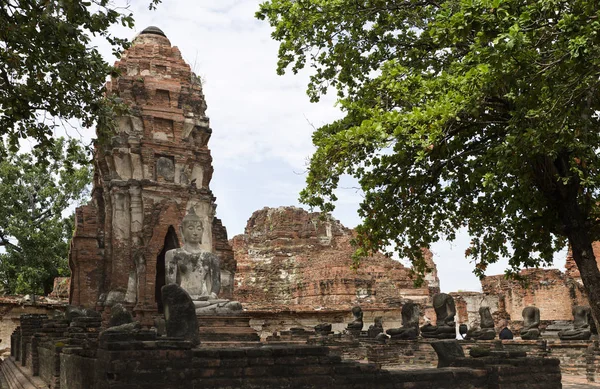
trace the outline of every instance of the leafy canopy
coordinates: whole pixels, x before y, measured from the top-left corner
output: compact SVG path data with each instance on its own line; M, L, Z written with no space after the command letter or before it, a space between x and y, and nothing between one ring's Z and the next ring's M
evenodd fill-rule
M53 130L61 120L78 119L85 128L96 124L100 127L111 127L112 108L118 104L103 97L103 87L107 76L114 70L103 59L97 49L91 46L91 37L96 36L105 38L113 47L115 54L128 45L126 40L112 36L109 31L110 27L118 24L133 28L133 18L126 8L118 8L108 0L91 0L87 1L69 0L2 0L0 4L0 135L5 135L8 140L7 148L13 152L17 152L19 139L32 138L37 141L36 147L42 150L55 151L52 142ZM151 0L150 7L152 10L161 0Z
M297 71L309 64L314 70L307 92L314 102L331 87L336 89L346 117L316 130L312 138L317 149L310 162L306 188L300 193L303 203L331 212L340 175L349 174L357 178L366 195L358 211L364 221L358 228L359 255L391 246L402 255L414 259L418 270L426 269L419 250L442 238L453 239L457 230L465 226L473 239L466 255L476 261L475 273L482 277L487 266L503 256L510 257L510 271L551 262L555 252L564 246L565 238L576 228L585 227L593 239L599 239L599 132L600 32L600 2L583 0L273 0L262 3L256 17L268 20L274 30L272 37L280 42L278 72ZM582 219L574 223L564 205L574 203Z
M58 157L46 161L45 167L38 161L45 156L40 149L35 149L30 153L17 153L7 150L5 159L0 162L0 282L5 292L22 294L29 293L48 294L52 289L54 277L68 275L68 246L74 228L72 210L73 205L87 197L86 186L91 182L91 167L85 162L88 157L81 146L74 140L65 141L62 137L47 141L51 148L48 153Z

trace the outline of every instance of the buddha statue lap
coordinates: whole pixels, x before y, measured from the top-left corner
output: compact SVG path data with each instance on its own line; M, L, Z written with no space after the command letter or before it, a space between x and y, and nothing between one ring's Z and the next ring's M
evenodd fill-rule
M197 314L210 315L218 315L239 313L243 310L240 302L217 298L221 287L221 276L219 259L216 255L201 248L203 229L203 224L201 218L197 216L192 208L184 218L180 230L184 242L183 247L167 251L165 256L166 272L166 284L176 283L189 294L195 305Z
M539 323L540 325L540 312L539 308L531 306L523 308L522 314L524 325L520 332L521 339L526 340L537 340L540 336Z
M436 313L436 325L432 325L431 323L426 324L420 328L422 337L425 338L450 339L456 339L456 325L454 319L456 312L455 304L453 298L449 295L445 293L440 293L433 296L433 306Z

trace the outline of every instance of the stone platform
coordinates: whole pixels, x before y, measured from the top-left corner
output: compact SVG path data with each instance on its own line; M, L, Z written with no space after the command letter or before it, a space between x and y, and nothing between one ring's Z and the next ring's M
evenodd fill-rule
M84 327L72 327L85 322L73 319L67 328L80 329L75 332L40 334L34 330L29 332L15 331L12 344L24 345L19 353L14 350L10 359L1 365L2 385L12 389L193 389L201 388L211 389L307 389L326 387L330 389L490 389L561 389L559 359L536 357L509 357L457 358L450 367L390 371L382 368L382 364L347 361L328 346L291 344L265 345L259 342L237 343L233 341L203 341L198 348L182 338L158 337L155 331L143 330L99 332L95 337L93 332L86 333ZM201 317L201 325L206 328L205 334L215 340L223 336L223 329L240 337L249 336L247 316L225 317ZM38 318L43 322L40 331L63 323L56 320L25 316L21 317L21 328L28 328ZM43 380L42 387L35 383Z
M200 341L205 344L213 342L221 344L225 344L229 342L241 343L254 342L259 342L260 338L256 331L250 325L250 316L212 316L198 315L197 318L199 326L199 331Z

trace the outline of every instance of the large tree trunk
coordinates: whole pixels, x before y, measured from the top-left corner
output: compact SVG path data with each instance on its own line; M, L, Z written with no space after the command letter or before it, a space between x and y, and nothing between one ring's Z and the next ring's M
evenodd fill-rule
M570 244L573 256L579 270L597 328L599 329L600 319L600 271L593 252L592 243L593 241L589 232L587 220L589 216L582 209L578 201L578 195L579 187L578 183L571 183L566 186L559 187L555 194L554 198L556 201L555 205L558 211L558 214L565 227L564 232Z
M532 160L533 172L537 187L543 192L553 213L557 212L562 226L556 226L559 234L565 236L569 241L575 262L580 273L583 286L586 291L596 326L599 330L600 318L600 274L592 246L592 238L589 231L588 219L589 215L579 202L580 188L579 178L571 173L569 162L573 157L568 150L563 150L555 159L548 156L542 156Z
M596 328L600 329L600 271L597 264L592 247L592 242L586 229L585 231L574 231L567 235L571 246L573 257L580 272L584 287L587 293L594 320L596 324Z
M546 196L552 208L558 212L558 216L563 224L561 234L567 237L570 244L573 256L579 270L588 299L597 329L600 329L600 271L594 255L592 244L593 240L589 232L588 220L589 216L578 201L580 190L580 183L577 176L572 176L570 171L569 162L572 156L566 149L555 160L545 156L537 160L535 174L538 186ZM561 180L565 178L569 178L566 183Z

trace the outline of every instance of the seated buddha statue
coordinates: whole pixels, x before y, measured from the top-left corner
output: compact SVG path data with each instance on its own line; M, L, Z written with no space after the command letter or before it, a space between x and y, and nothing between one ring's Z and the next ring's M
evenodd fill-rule
M589 340L592 334L593 320L591 313L591 308L584 306L575 306L572 311L572 313L574 318L573 329L561 331L557 334L561 340Z
M426 324L420 328L422 338L452 339L456 339L456 325L454 319L456 312L455 304L452 296L445 293L440 293L433 296L433 306L436 313L436 326L429 323Z
M392 339L413 340L418 338L419 332L419 328L420 308L416 303L408 302L403 305L401 312L402 322L402 327L398 328L388 329L387 334L391 336Z
M362 329L364 324L363 323L363 314L362 310L360 306L354 306L351 311L354 319L352 322L348 323L347 328L346 326L346 331L355 335L358 335Z
M539 324L540 326L540 311L538 307L528 306L523 309L522 313L524 325L520 332L521 339L526 340L537 340L540 335Z
M240 302L217 298L221 287L221 275L219 258L213 253L201 248L203 229L202 219L195 212L192 207L187 215L183 218L180 230L184 243L182 247L167 251L165 255L165 272L166 284L176 283L189 294L195 305L197 314L215 315L237 313L241 312L242 308Z
M494 328L495 324L492 316L489 307L479 307L480 323L480 328L475 327L467 331L466 339L485 340L492 340L496 337L496 333Z

